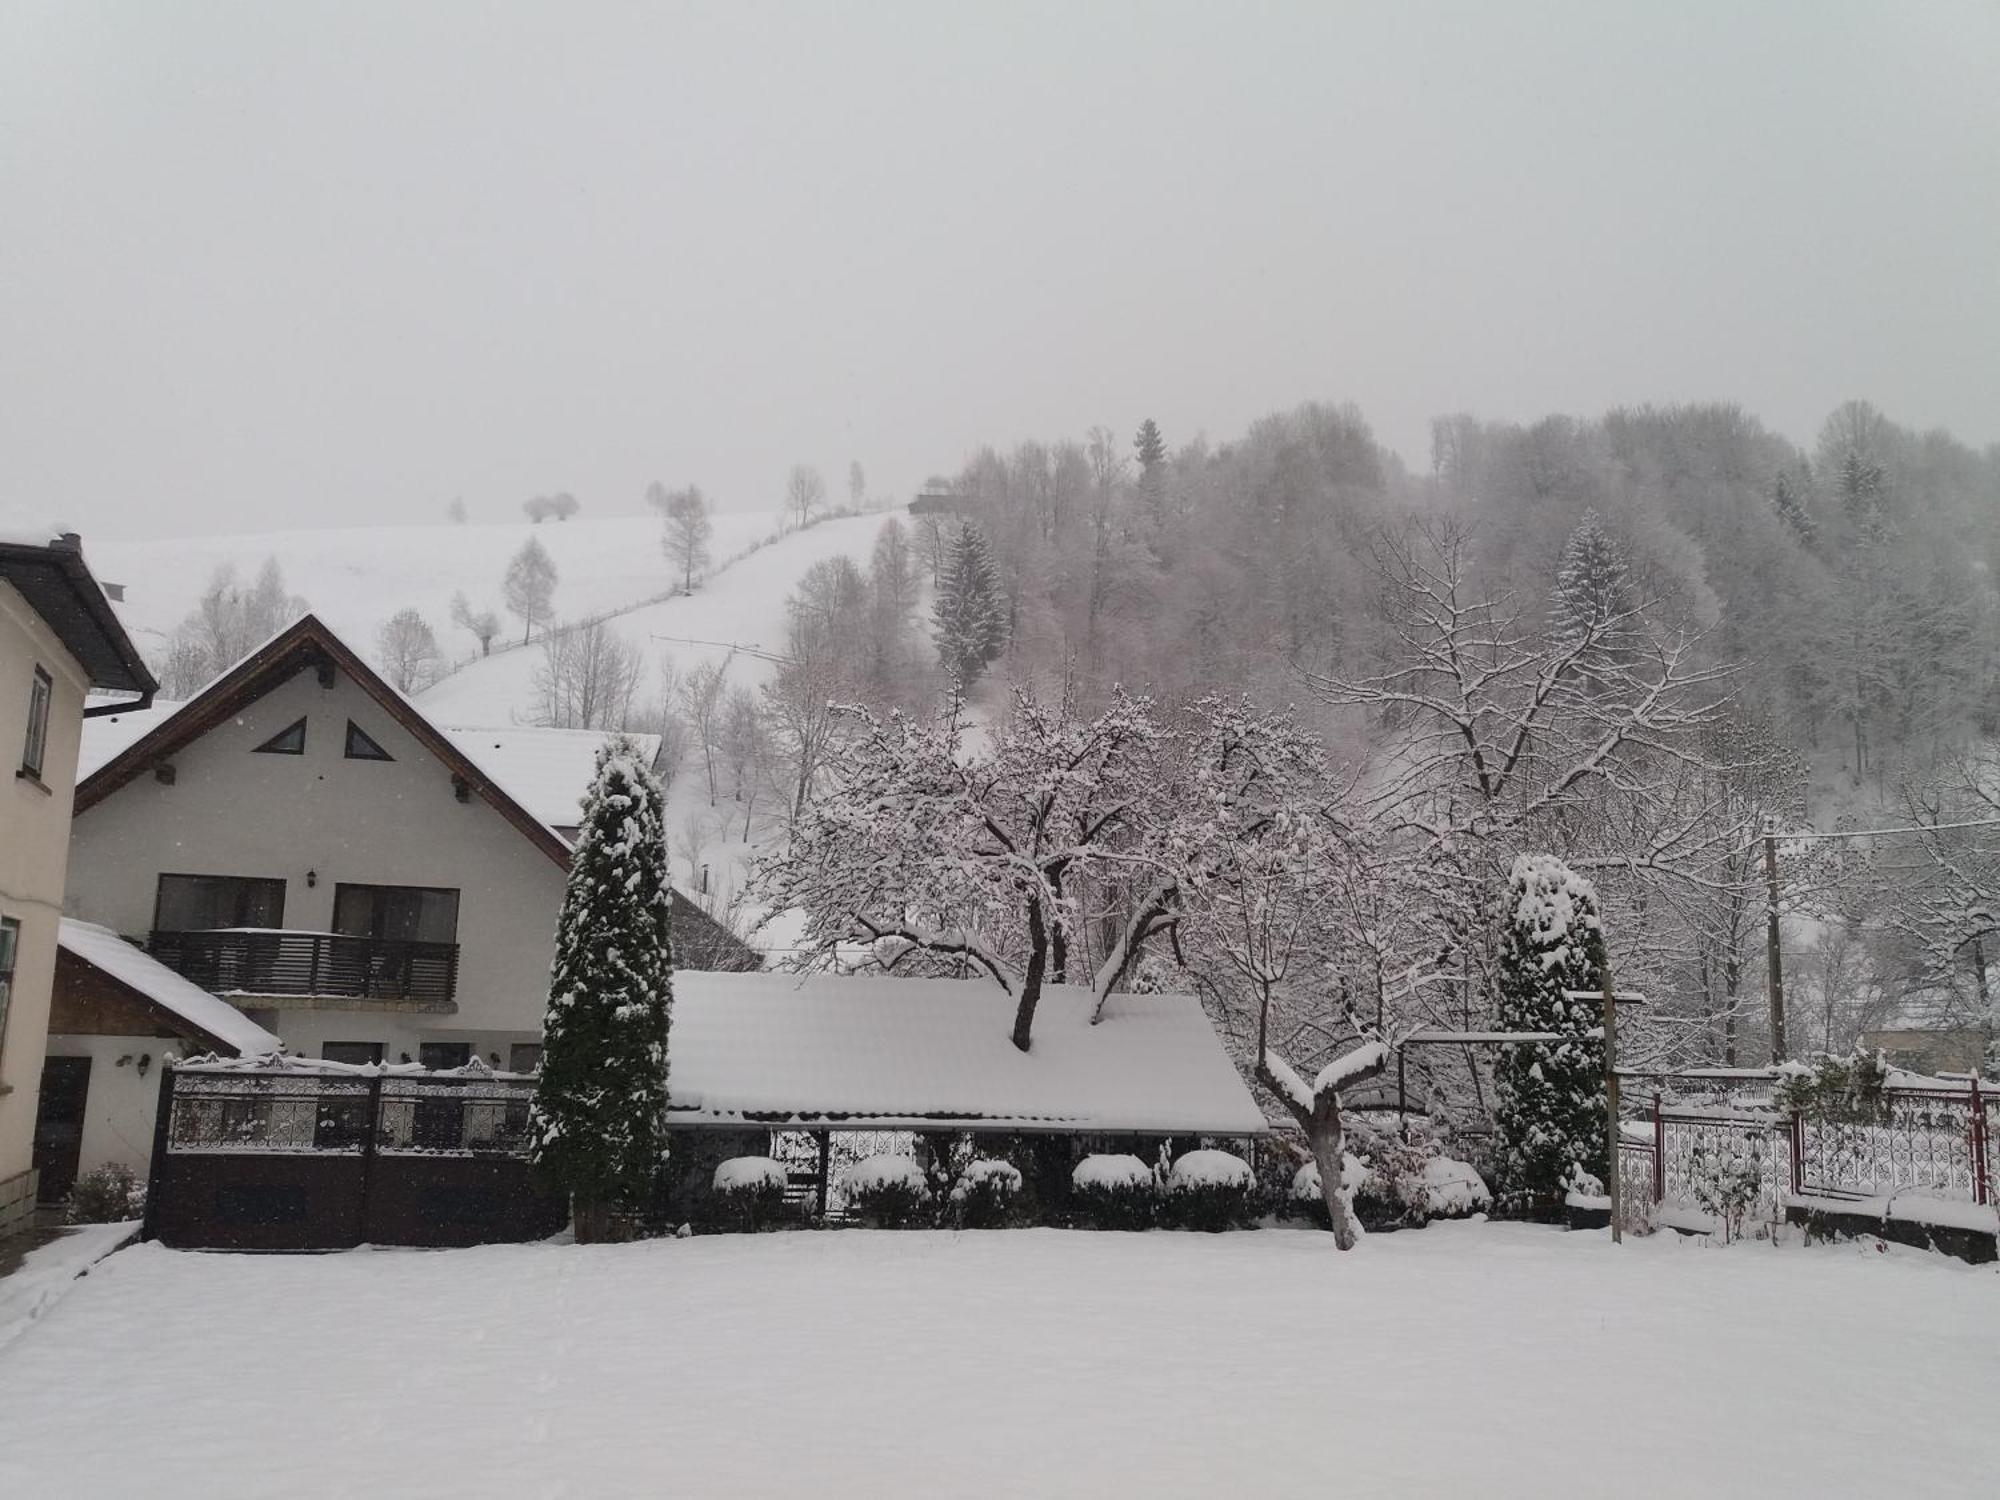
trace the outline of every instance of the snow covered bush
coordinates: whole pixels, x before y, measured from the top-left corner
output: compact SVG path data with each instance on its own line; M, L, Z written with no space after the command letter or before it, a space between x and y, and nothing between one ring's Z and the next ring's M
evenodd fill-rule
M1137 1156L1122 1154L1086 1155L1071 1172L1072 1203L1083 1221L1098 1230L1142 1230L1152 1227L1158 1207L1158 1187L1153 1169Z
M1746 1135L1730 1142L1696 1150L1690 1157L1691 1186L1697 1206L1716 1219L1722 1230L1725 1244L1741 1236L1745 1219L1756 1206L1763 1188L1765 1164L1760 1144L1754 1136Z
M1353 1196L1358 1219L1372 1230L1424 1224L1435 1218L1454 1218L1491 1210L1493 1198L1479 1171L1470 1163L1445 1155L1436 1131L1427 1121L1412 1119L1395 1128L1357 1117L1349 1129L1353 1149L1364 1165L1364 1175Z
M979 1157L968 1163L952 1186L949 1195L949 1211L952 1222L960 1228L1004 1228L1015 1215L1023 1184L1022 1173L1008 1161Z
M1427 1159L1421 1170L1419 1185L1421 1208L1426 1219L1461 1218L1490 1210L1493 1204L1492 1194L1476 1169L1465 1161L1441 1155Z
M139 1219L144 1216L146 1185L126 1166L114 1163L100 1166L78 1178L72 1189L67 1208L68 1222L76 1224L111 1223Z
M1250 1224L1254 1175L1248 1163L1232 1153L1208 1148L1187 1152L1175 1161L1165 1184L1165 1205L1172 1222L1179 1227L1213 1233Z
M1610 1152L1605 1110L1602 1041L1590 1034L1602 1023L1605 947L1595 888L1553 855L1522 854L1513 863L1507 894L1498 976L1500 1030L1552 1034L1561 1040L1505 1046L1495 1067L1503 1187L1511 1204L1525 1215L1552 1220L1561 1216L1566 1195L1587 1175L1601 1180L1608 1170Z
M873 1227L885 1229L909 1228L927 1218L932 1195L922 1168L913 1158L893 1155L877 1155L863 1159L847 1171L842 1180L849 1207Z
M750 1156L727 1159L717 1165L712 1180L712 1215L719 1227L752 1233L770 1227L782 1218L788 1175L781 1163L766 1157Z

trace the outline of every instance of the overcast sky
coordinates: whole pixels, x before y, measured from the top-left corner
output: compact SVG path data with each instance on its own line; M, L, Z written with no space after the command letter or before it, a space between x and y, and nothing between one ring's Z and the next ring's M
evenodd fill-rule
M1388 443L1422 466L1429 416L1452 409L1514 419L1648 401L1730 398L1802 441L1849 395L1981 445L2000 438L2000 14L1992 3L1293 5L667 5L0 3L0 502L97 533L156 534L438 517L461 494L476 518L513 518L528 495L568 488L590 513L636 512L647 480L697 481L728 508L776 505L792 462L819 464L837 494L859 458L876 493L901 496L978 445L1159 421L1170 440L1231 437L1261 413L1309 399L1356 400Z

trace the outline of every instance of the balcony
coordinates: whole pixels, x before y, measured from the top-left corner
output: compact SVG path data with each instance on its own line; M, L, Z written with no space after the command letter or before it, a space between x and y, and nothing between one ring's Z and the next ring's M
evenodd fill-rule
M285 998L374 1002L435 1010L454 1010L459 949L457 944L258 928L238 928L195 931L155 931L148 947L154 958L200 987L220 995L281 1000Z

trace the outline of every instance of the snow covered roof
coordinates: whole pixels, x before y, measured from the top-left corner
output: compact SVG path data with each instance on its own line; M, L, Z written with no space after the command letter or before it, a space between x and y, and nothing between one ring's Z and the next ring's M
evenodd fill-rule
M182 706L181 702L156 697L149 707L124 709L119 712L83 720L77 774L79 780L88 776L173 714Z
M1093 997L1084 988L1052 987L1043 992L1027 1054L1010 1044L1014 999L984 980L676 972L669 1056L670 1118L677 1124L789 1124L851 1128L971 1128L1230 1135L1264 1134L1269 1126L1193 996L1114 995L1100 1024L1090 1025Z
M594 780L597 751L611 735L603 731L514 726L503 728L441 726L444 733L541 821L559 829L575 827L581 820L580 802ZM630 734L647 765L656 760L662 742L659 735Z
M206 1038L226 1044L247 1057L282 1050L280 1038L250 1020L233 1006L188 981L106 927L66 917L60 921L58 940L60 948L181 1020Z

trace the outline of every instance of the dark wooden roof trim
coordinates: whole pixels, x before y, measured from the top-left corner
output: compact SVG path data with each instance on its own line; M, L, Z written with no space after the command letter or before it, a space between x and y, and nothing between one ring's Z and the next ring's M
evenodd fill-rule
M0 541L0 573L40 615L85 670L92 687L151 695L159 686L83 558L80 540L72 533L44 545Z
M159 1019L159 1025L177 1035L189 1037L219 1054L232 1055L240 1051L237 1046L171 1009L117 975L97 965L83 954L60 946L57 952L58 984L60 988L60 972L64 965L80 965Z
M571 857L570 846L493 781L450 738L436 729L402 694L396 691L315 616L309 613L238 664L78 785L74 810L80 815L164 759L170 757L296 674L329 663L352 679L396 722L557 865L567 870Z

